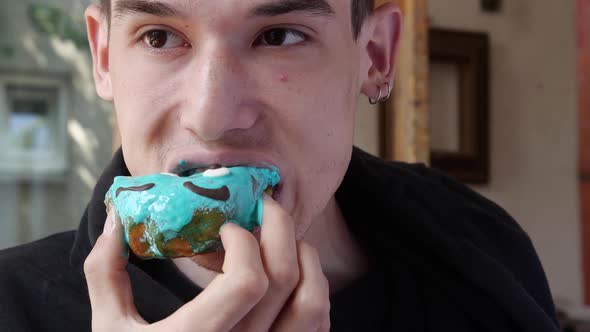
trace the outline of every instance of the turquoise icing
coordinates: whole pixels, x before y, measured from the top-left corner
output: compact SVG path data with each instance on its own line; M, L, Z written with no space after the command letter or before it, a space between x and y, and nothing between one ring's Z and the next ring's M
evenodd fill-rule
M227 218L226 222L232 222L250 231L256 226L262 225L262 193L269 186L274 186L279 183L280 177L278 171L275 167L265 168L259 168L239 166L229 168L229 174L217 177L207 177L202 173L198 173L185 178L167 174L155 174L137 177L118 176L104 198L107 205L115 208L125 228L125 241L129 243L128 230L133 225L151 220L157 229L155 233L163 234L166 241L175 237L182 228L190 223L196 210L207 211L219 211L225 214ZM218 189L226 185L230 193L228 201L221 201L196 194L184 186L184 182L190 182L199 187L209 189ZM121 188L139 187L147 184L155 184L152 188L141 191L133 191L125 190L116 195L117 190ZM150 246L150 251L157 257L163 256L155 244L155 238L145 238ZM152 232L145 232L145 236L150 237ZM193 250L199 251L193 245Z

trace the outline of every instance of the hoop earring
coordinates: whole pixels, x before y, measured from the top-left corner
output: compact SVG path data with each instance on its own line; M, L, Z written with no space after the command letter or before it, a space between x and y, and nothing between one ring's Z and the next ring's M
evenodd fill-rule
M369 97L369 101L371 105L374 105L380 102L382 98L382 91L381 86L378 87L379 91L379 97L378 95L377 99L372 99L374 98Z
M388 92L386 96L381 100L382 102L388 100L390 98L392 90L391 86L388 82L384 83L387 85L387 90Z

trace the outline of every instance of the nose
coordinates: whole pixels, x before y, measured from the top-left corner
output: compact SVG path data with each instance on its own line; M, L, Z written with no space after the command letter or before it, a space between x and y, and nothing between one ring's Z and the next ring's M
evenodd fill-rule
M191 64L187 79L186 104L182 108L180 116L180 123L183 128L193 132L202 141L209 142L220 140L227 134L239 130L246 130L254 126L259 116L259 112L248 99L251 87L248 83L248 76L239 58L231 52L218 46L212 46L207 49L203 48L199 54Z

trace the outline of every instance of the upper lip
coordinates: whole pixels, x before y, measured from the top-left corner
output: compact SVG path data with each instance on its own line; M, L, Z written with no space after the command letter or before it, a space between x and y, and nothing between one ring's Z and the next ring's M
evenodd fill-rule
M273 159L265 154L251 151L237 151L215 152L202 152L188 151L176 154L169 158L165 167L168 173L180 174L186 171L197 168L204 168L213 165L220 165L224 167L243 166L259 167L264 168L276 167L280 173L280 165Z

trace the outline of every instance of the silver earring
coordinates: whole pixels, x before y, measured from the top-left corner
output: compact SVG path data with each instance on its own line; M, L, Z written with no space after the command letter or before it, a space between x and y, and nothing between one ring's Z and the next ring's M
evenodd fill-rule
M388 100L390 98L392 90L392 88L390 84L391 83L386 82L385 84L387 85L387 90L388 92L386 96L381 100L382 102Z
M379 97L378 95L377 99L372 99L374 98L369 97L369 101L371 105L374 105L380 102L382 98L382 91L381 86L378 87L379 91Z

